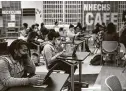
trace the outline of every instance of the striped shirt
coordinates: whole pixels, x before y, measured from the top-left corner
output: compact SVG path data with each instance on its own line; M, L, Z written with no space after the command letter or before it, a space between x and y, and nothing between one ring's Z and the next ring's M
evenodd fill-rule
M19 86L24 85L28 85L29 83L28 78L22 78L23 75L25 70L22 60L21 62L13 60L14 59L10 56L2 56L4 57L0 57L0 91L5 91L8 87Z

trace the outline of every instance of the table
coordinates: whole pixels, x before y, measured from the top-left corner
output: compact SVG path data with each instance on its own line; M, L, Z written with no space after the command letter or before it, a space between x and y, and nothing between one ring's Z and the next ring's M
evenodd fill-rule
M74 40L74 42L72 41L62 41L62 44L72 44L77 45L82 43L83 42L85 41L83 40Z
M88 57L90 53L88 52L76 52L76 58L72 57L59 57L59 59L68 60L74 60L78 62L79 62L79 83L81 83L81 79L82 69L82 61L83 61ZM71 83L72 91L74 91L74 65L71 65Z
M47 88L38 87L28 86L23 86L10 88L8 91L61 91L62 88L67 80L69 76L69 74L64 74L56 73L52 73L51 75L52 81L49 83ZM41 74L43 74L42 72Z

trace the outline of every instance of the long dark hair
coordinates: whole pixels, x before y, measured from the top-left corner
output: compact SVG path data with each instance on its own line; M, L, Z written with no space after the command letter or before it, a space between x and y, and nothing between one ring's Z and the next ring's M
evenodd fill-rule
M26 45L28 49L28 53L30 57L31 55L30 50L28 46L28 43L25 41L21 39L16 39L18 40L14 40L9 47L8 52L9 50L9 52L15 60L14 56L15 54L14 50L16 50L14 49L19 50L21 47L21 45Z
M82 26L80 22L78 22L76 28L79 27L80 30L82 30Z
M116 32L116 28L114 24L113 23L109 23L107 27L107 33L110 34L115 33Z
M54 29L50 29L48 35L48 40L51 40L52 42L53 38L57 38L60 37L59 33L57 31L56 33Z

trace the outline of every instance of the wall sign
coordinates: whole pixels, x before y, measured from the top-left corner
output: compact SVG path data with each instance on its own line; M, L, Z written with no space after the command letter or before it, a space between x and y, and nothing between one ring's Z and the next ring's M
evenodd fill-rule
M117 25L118 13L119 12L110 12L111 10L111 5L109 4L84 4L84 9L83 7L85 14L84 18L85 16L85 21L86 25L91 26L94 24L95 25L98 23L102 24L102 22L106 23L109 22L107 21L112 22L116 25Z
M20 10L16 11L12 11L6 10L7 11L2 11L2 14L21 14L21 11Z
M8 27L15 27L15 22L9 22L8 25Z

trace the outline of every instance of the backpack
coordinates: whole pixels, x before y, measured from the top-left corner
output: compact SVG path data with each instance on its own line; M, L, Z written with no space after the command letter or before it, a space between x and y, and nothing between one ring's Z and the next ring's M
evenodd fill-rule
M101 57L100 53L99 55L94 56L94 57L95 58L91 59L90 64L93 65L100 65Z

